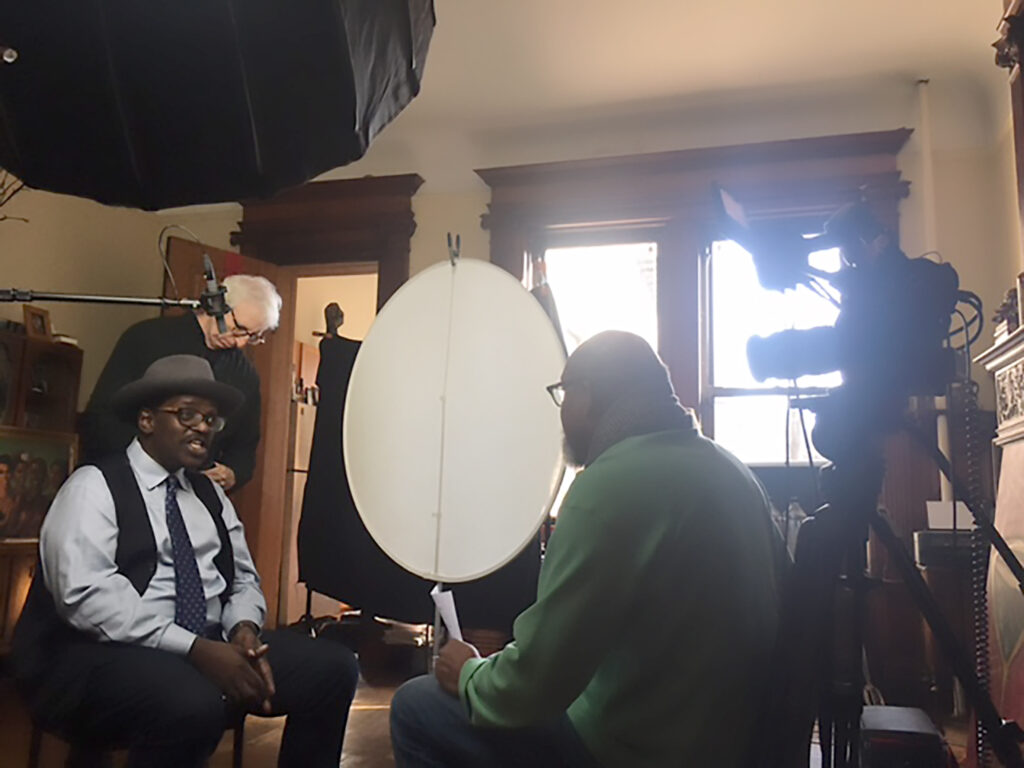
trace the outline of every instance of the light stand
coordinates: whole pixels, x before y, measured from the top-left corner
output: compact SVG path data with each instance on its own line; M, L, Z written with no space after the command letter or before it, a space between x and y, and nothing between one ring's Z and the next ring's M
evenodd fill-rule
M151 298L147 297L113 296L63 293L59 292L44 292L13 288L9 289L0 289L0 302L11 302L30 303L36 301L44 301L82 303L92 303L159 307L164 308L178 307L194 309L200 307L202 302L195 299L173 299L166 297Z
M171 308L176 307L194 309L200 308L207 314L215 318L220 333L227 333L225 315L232 310L226 302L226 288L218 283L215 271L209 255L204 253L203 259L206 288L198 299L173 299L166 297L151 298L147 297L112 296L21 290L16 288L0 289L0 302L12 302L29 303L35 301L112 304Z

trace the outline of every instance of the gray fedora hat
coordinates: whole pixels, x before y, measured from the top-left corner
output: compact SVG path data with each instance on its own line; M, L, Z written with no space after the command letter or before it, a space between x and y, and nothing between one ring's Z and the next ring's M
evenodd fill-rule
M153 362L147 369L142 377L121 387L112 397L111 404L116 415L121 419L134 421L140 408L179 395L190 395L202 397L214 402L221 416L227 416L238 408L245 399L241 391L232 386L217 381L207 360L197 356L181 354L163 357Z

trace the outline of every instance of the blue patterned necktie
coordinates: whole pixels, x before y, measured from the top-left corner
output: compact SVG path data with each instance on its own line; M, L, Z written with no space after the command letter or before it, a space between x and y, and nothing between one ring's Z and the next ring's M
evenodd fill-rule
M183 520L177 499L177 490L181 486L176 476L170 474L165 481L166 489L165 508L167 525L171 543L176 586L175 609L175 623L196 634L203 634L206 624L206 599L193 547Z

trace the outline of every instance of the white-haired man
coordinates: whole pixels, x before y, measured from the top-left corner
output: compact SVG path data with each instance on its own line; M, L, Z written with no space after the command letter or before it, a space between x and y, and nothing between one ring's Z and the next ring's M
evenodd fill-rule
M247 345L261 343L267 333L278 326L282 301L273 284L265 278L251 275L235 275L225 279L226 301L231 308L225 318L226 332L220 333L216 318L201 311L173 317L165 316L140 322L128 328L120 338L96 384L79 426L83 462L89 462L123 450L135 436L131 427L118 419L111 409L111 397L124 385L139 378L154 360L171 355L188 354L204 357L210 364L217 380L241 390L245 398L244 404L230 420L214 446L205 474L226 491L243 486L251 477L260 436L260 384L256 371L242 351Z

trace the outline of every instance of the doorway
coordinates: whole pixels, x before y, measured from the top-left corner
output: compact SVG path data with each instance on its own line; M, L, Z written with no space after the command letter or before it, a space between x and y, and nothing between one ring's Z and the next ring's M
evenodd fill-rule
M292 327L293 349L291 368L291 394L288 418L288 450L286 467L285 497L277 621L279 626L295 623L306 613L306 589L298 580L297 537L320 393L315 388L320 356L318 346L326 328L324 309L331 302L338 303L344 314L344 322L338 330L339 335L358 341L363 341L375 317L377 309L378 271L375 263L286 268L284 279L291 283L293 299L282 310L292 316L290 324L282 318L281 329ZM339 615L340 603L325 596L314 593L309 608L312 616Z

